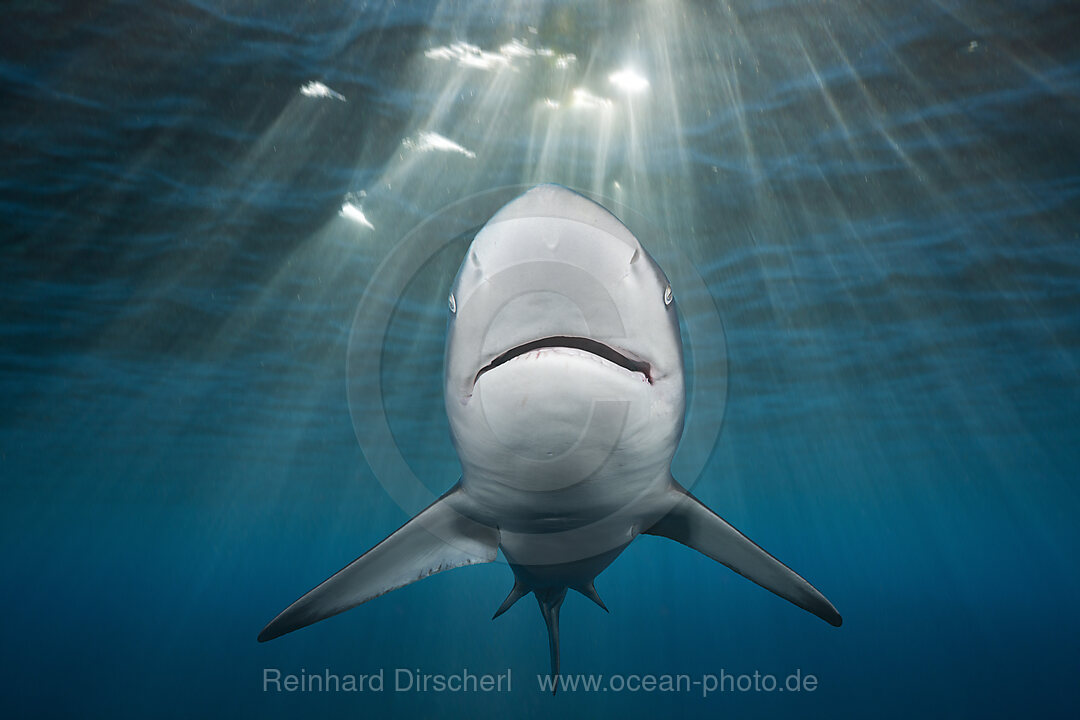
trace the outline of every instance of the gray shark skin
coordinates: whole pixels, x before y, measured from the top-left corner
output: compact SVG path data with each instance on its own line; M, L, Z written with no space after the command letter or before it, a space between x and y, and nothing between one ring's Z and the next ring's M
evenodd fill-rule
M445 363L445 405L463 473L452 489L379 544L282 611L258 635L259 642L271 640L443 570L495 560L500 548L514 573L514 586L494 617L531 592L536 598L548 630L552 671L557 689L559 669L559 610L570 588L604 607L593 580L640 534L666 537L694 549L836 627L842 616L816 588L708 509L672 478L671 464L683 427L685 400L681 338L672 290L663 272L628 229L602 206L561 186L541 184L504 206L475 236L456 277L450 298Z

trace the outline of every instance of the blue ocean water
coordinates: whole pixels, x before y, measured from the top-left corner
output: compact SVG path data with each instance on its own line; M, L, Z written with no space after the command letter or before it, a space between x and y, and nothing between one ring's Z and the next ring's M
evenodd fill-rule
M4 566L2 701L6 717L115 716L660 716L694 712L745 717L1071 716L1077 704L1077 468L1080 464L1080 16L1070 2L761 2L297 3L188 0L184 2L11 3L0 31L2 279L0 302L0 541ZM706 287L709 303L676 285L688 329L698 308L716 306L725 332L693 336L692 384L701 390L675 470L703 501L824 591L846 619L836 630L683 546L641 537L596 582L611 615L575 595L563 606L563 672L603 675L608 691L544 693L536 685L548 662L543 622L529 600L490 622L513 579L502 562L444 573L266 645L254 638L276 612L404 523L424 494L395 495L399 478L376 472L392 449L431 494L445 491L459 476L440 397L446 293L471 232L520 187L559 181L613 207L663 263L684 260ZM629 677L734 675L815 676L811 692L627 690ZM512 674L511 692L394 692L395 672ZM263 683L265 672L387 676L383 692L277 692ZM365 292L392 309L381 348L362 346L354 329ZM394 448L363 446L378 419L359 411L354 393L378 386ZM350 358L375 355L379 377L358 373ZM701 474L686 457L705 448Z

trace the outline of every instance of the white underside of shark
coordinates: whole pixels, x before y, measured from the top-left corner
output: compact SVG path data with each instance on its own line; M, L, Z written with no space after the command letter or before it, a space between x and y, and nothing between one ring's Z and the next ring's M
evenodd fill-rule
M445 385L446 408L462 467L461 482L379 544L285 609L260 632L259 642L276 638L443 570L495 560L500 548L513 570L516 582L495 617L531 591L536 597L549 631L552 675L559 674L559 610L569 588L602 605L593 581L639 534L663 536L687 545L837 627L842 617L818 590L699 502L672 478L671 462L682 431L685 402L681 339L673 295L665 275L627 228L603 207L559 185L540 185L503 207L477 234L458 273L450 296Z

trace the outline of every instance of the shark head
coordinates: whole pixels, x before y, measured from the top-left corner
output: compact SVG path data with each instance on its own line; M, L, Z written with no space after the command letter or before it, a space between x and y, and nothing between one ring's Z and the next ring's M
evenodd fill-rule
M685 401L681 339L675 302L667 277L626 226L600 205L559 185L539 185L503 207L475 236L451 289L445 364L445 401L451 429L463 466L465 483L509 485L525 491L561 490L595 477L600 469L626 468L620 480L629 490L666 475L682 429Z

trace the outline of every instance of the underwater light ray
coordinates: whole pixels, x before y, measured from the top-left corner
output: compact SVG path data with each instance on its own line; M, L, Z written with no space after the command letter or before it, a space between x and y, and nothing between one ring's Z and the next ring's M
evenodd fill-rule
M837 106L824 82L817 63L805 42L800 38L798 42L804 59L811 73L820 86L820 96L830 114L844 129L844 140L847 152L858 159L858 150L853 140L852 130ZM821 183L828 193L833 211L841 216L849 230L847 241L860 250L860 256L872 267L878 267L858 234L851 230L852 224L846 208L829 178L819 171ZM916 180L929 176L916 159L903 150L898 143L889 136L884 123L880 123L880 132L886 135L902 161ZM858 304L849 284L832 263L836 278L835 284L845 289L848 306L855 310L860 323L865 325L869 320ZM863 81L857 78L849 60L843 53L831 30L826 27L825 31L832 45L855 78L857 86L867 102L873 102ZM952 382L947 384L948 390L952 395L952 404L957 407L970 407L971 401L960 389L964 383ZM897 304L893 311L905 317L908 329L923 327L923 320L901 304ZM919 195L938 204L948 203L947 194L922 188ZM810 213L810 207L801 186L796 186L795 192L804 214ZM842 393L845 385L834 373L835 392ZM901 62L899 66L914 82L914 77L907 65ZM932 142L936 153L943 154L940 143L935 138ZM886 384L896 406L900 400ZM790 155L792 150L782 138L786 155ZM966 419L972 416L966 411L961 414ZM823 255L832 258L826 248ZM894 59L899 60L897 55L890 49ZM930 129L923 127L923 133L928 133ZM923 331L924 336L929 337L929 333Z
M737 66L736 48L733 46L728 50L727 61L730 71L722 75L725 94L727 113L734 117L743 151L735 155L734 163L745 166L745 172L759 203L764 203L767 190L765 183L766 172L757 143L752 133L746 109L747 105L743 88L742 72Z
M967 42L966 52L977 52L985 50L987 45L1011 63L1045 92L1055 97L1067 105L1071 105L1074 112L1080 112L1080 96L1070 87L1053 74L1040 70L1036 62L1050 68L1061 68L1061 58L1047 52L1023 33L1023 29L1019 28L999 42L1000 32L987 24L987 13L971 11L959 4L950 6L941 0L929 0L941 14L950 18L968 31L966 37L975 38ZM1022 46L1024 54L1036 59L1029 61L1015 49L1017 45Z
M112 253L111 265L91 270L96 318L67 369L102 387L101 397L128 396L127 402L86 407L87 416L66 418L75 427L93 427L107 442L134 429L152 443L172 432L197 439L206 428L205 408L239 385L235 361L251 339L251 314L270 313L267 294L282 289L274 278L251 294L244 276L223 287L216 276L229 267L256 267L253 230L269 212L295 213L287 199L274 207L270 205L316 161L311 148L323 110L319 95L305 97L299 84L275 120L261 133L255 130L262 117L257 106L227 117L202 117L216 94L230 92L235 74L201 77L193 89L173 79L201 71L184 49L200 49L219 27L192 25L175 51L156 55L154 63L140 65L118 94L112 80L83 84L84 67L124 75L137 68L124 65L139 49L124 42L125 53L112 52L117 37L137 36L150 24L167 39L175 28L171 12L147 6L110 22L93 11L79 14L79 23L109 28L109 34L87 34L63 54L71 63L54 68L46 86L60 88L79 82L80 91L105 97L78 157L93 158L96 150L109 153L108 161L90 162L106 174L91 192L73 198L67 210L36 230L41 240L64 237L80 240L51 250L57 273L66 272L64 255L75 258L98 245ZM122 475L109 474L83 487L106 498L144 491L135 484L160 473L163 460L135 442L130 449L141 454ZM200 483L200 490L216 496L225 513L239 496L242 485ZM227 404L240 417L270 416L264 398ZM211 155L191 142L208 138L236 152ZM288 89L271 87L257 105L288 97ZM101 290L114 284L123 290L118 299L105 302ZM193 168L199 162L178 155L204 153L205 166ZM76 180L86 172L70 164L64 173ZM57 223L67 214L70 225L60 232Z
M188 248L172 262L155 264L140 276L136 292L148 297L173 298L182 304L185 295L201 285L207 268L220 268L235 260L242 249L236 236L254 224L254 218L265 204L264 197L272 195L301 173L312 157L310 144L315 137L324 99L305 97L298 91L264 133L249 148L243 160L223 169L209 187L230 189L224 198L225 207L205 207L199 215L186 220L186 231L202 235L209 231L217 235ZM204 359L229 357L242 340L244 334L228 335L227 330L237 317L244 317L261 302L258 298L276 290L272 278L248 303L237 306L231 316L223 317L211 332L207 332L199 344L172 349L185 356ZM97 348L123 347L133 337L153 336L169 323L155 313L143 313L134 318L123 318L105 327L96 340ZM179 369L183 361L178 359L173 363Z
M608 81L619 89L629 94L640 94L646 91L650 86L649 81L631 68L625 68L612 73L608 77Z
M807 68L818 85L820 94L832 118L842 128L848 151L854 156L858 158L858 148L853 141L853 134L851 128L841 112L834 97L829 85L804 40L800 35L796 35L793 40L797 44ZM845 66L854 76L854 72L844 57Z
M616 62L603 75L620 90L618 108L624 129L618 154L626 159L618 177L608 177L605 182L595 184L608 192L616 178L621 180L619 196L658 224L668 238L692 238L690 229L699 224L696 218L701 209L692 199L697 194L692 182L691 162L686 149L684 127L680 106L685 92L695 81L696 64L676 67L681 61L673 57L673 50L697 47L701 30L690 25L686 18L686 8L680 3L665 5L645 4L636 8L626 23L633 41L618 49ZM629 83L634 91L626 92Z
M903 86L911 90L908 105L910 109L900 116L906 120L906 127L913 127L927 144L931 146L934 156L945 158L947 154L940 140L927 123L924 113L916 111L933 98L933 93L896 48L895 39L888 34L884 26L886 19L872 16L859 26L868 34L873 36L890 61L890 68L902 81ZM944 209L948 209L944 199L951 195L937 180L937 175L916 158L913 151L905 150L905 143L894 136L896 111L885 108L871 92L864 82L860 81L856 84L878 121L878 131L898 158L907 166L912 176L921 184L928 185L932 191L927 197ZM839 42L826 27L826 36L830 38L834 46L841 47ZM851 62L841 48L840 53L850 67ZM953 171L953 175L963 176Z
M957 165L944 143L931 128L921 123L919 129L932 152L945 167L947 175L932 170L903 149L888 129L889 117L893 114L878 101L855 71L851 60L831 28L826 27L825 31L833 50L844 62L854 76L868 113L879 120L877 126L907 170L917 193L919 202L935 208L943 216L959 216L963 213L955 194L948 191L948 184L963 184L965 173ZM957 418L971 435L988 432L985 422L980 415L980 408L986 406L988 393L995 398L991 403L996 409L996 422L1008 429L1009 437L1022 438L1032 447L1043 447L1040 439L1024 422L1018 409L1000 387L970 384L959 367L943 364L939 371L947 380L938 384L938 392L945 392ZM992 483L994 491L1004 496L1017 515L1019 525L1039 527L1037 504L1028 496L1027 489L999 474L982 481ZM902 303L895 303L892 311L904 318L903 324L919 343L934 353L948 354L949 346L935 339L941 336L937 328L918 312ZM933 98L933 94L916 78L916 74L890 44L878 26L863 27L864 32L878 37L894 62L902 69L906 81L916 89L915 104L920 107ZM983 276L1001 296L1013 296L1018 292L1028 299L1026 291L1003 273ZM981 448L983 453L995 467L1008 467L1009 461L1006 449L992 445ZM994 181L1005 187L1015 188L1013 180L1005 175L1002 167L995 164L991 170ZM918 262L924 274L933 274L936 270L934 256L928 255ZM887 278L886 270L873 262L873 254L864 252L863 256ZM966 117L958 121L970 132L978 132ZM890 390L894 405L900 407L904 404L894 391ZM1049 532L1038 532L1043 542L1051 543ZM954 557L951 562L956 569L963 565L962 558ZM979 235L988 238L995 236L990 227ZM1045 332L1052 337L1053 333L1039 317ZM1019 318L1022 312L1013 305L1012 314ZM977 216L970 216L970 222L982 224ZM884 203L884 198L872 197L870 201ZM977 318L971 317L967 322L978 323ZM942 506L948 505L948 498L943 498ZM941 522L949 522L949 518L942 517ZM1029 299L1027 308L1034 309Z
M456 163L453 181L449 186L447 177L430 172L432 158L402 155L384 166L375 186L387 188L408 188L412 203L425 207L430 206L428 198L446 198L449 194L481 191L485 178L502 177L521 161L498 148L509 145L519 125L521 113L531 107L542 76L558 77L551 60L560 56L513 39L499 47L499 51L506 61L477 67L470 63L463 64L441 62L429 52L420 53L410 61L408 75L419 89L418 96L434 98L425 112L413 121L414 133L435 133L473 153L472 164ZM489 51L463 40L454 40L449 44L464 43L481 54ZM437 46L436 31L429 31L429 45ZM469 27L467 18L455 20L454 26Z
M748 104L744 87L742 56L750 58L750 66L760 67L760 60L747 32L746 28L734 6L725 0L721 5L724 21L729 28L729 42L718 43L714 55L718 60L721 56L719 50L725 50L726 63L717 63L712 79L722 83L724 94L721 110L733 116L736 122L743 148L741 153L734 153L746 165L751 185L759 204L767 203L766 171L762 163L761 154L751 130L750 121L747 115Z

